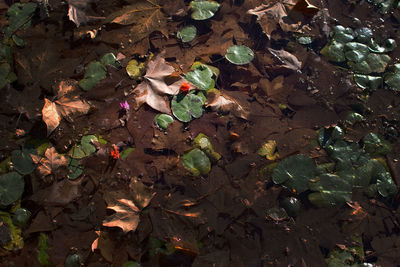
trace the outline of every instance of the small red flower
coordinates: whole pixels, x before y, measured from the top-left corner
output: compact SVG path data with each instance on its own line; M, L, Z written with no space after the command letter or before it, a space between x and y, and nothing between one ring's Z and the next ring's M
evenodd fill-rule
M112 149L110 153L111 157L116 160L119 159L120 156L118 148L116 145L113 145Z
M180 87L180 92L185 93L187 93L190 89L191 86L190 85L188 82L183 82Z

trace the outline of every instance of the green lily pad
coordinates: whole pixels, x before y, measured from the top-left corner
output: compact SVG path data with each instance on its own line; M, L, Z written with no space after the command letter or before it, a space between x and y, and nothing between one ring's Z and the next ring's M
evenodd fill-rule
M357 85L358 86L363 89L369 89L370 91L374 91L382 86L383 82L383 81L382 77L376 76L367 75L359 74L355 74L353 75L354 81Z
M396 194L397 194L398 191L397 186L393 180L389 172L383 172L385 173L381 173L378 175L377 184L377 189L380 195L384 197L392 196Z
M35 166L30 155L30 154L35 152L35 151L28 150L24 149L22 150L16 150L12 151L11 156L11 160L13 164L15 170L22 174L22 175L26 175L31 173L35 170Z
M180 121L185 122L189 122L194 118L198 118L202 116L203 112L203 107L204 101L199 95L189 93L185 95L177 95L173 97L171 104L171 109L175 117Z
M355 123L364 121L365 120L364 116L356 112L351 112L349 113L348 113L345 119L345 122L350 125L354 125Z
M360 166L366 163L370 159L365 153L359 146L357 143L347 142L343 140L337 140L333 145L329 145L326 150L330 158L338 162L338 164L343 164L343 168L346 168L348 166L355 165ZM335 167L340 169L340 166Z
M219 2L214 1L202 0L194 0L190 2L191 11L191 15L192 19L197 20L205 20L210 18L213 17L218 10L220 6Z
M288 197L284 199L283 199L281 203L281 205L285 210L287 214L291 217L296 217L299 213L301 207L301 203L300 200L294 197Z
M200 64L195 66L193 71L188 72L185 76L185 79L194 85L203 90L208 90L214 87L215 86L215 82L213 78L213 71L208 66L204 64Z
M200 175L205 175L209 173L211 169L211 163L209 159L205 153L199 149L197 148L196 148L183 155L182 158L183 165L196 176L202 174Z
M315 178L316 169L315 165L312 159L304 155L301 154L297 155L291 156L279 162L273 172L272 177L273 182L277 184L282 184L287 187L291 190L299 194L307 190L309 180Z
M167 114L157 114L154 119L154 124L155 122L156 126L163 130L167 130L169 124L173 122L174 121L173 117Z
M353 61L348 62L348 64L354 72L362 74L379 73L381 73L385 71L387 65L390 60L390 58L388 55L382 54L369 53L365 58L365 60L358 62L351 62Z
M19 227L22 227L26 226L31 216L31 212L29 210L22 208L18 208L14 213L12 217L12 220L13 224Z
M217 162L221 157L222 156L218 153L214 151L212 144L209 138L209 137L202 133L199 133L196 137L193 142L194 147L196 147L202 150L213 162Z
M14 4L8 9L7 13L8 21L9 25L8 26L4 28L4 32L6 36L6 37L10 37L19 29L26 29L31 26L32 22L32 19L37 8L37 4L32 2L31 2L23 4L19 3Z
M107 77L107 72L106 68L102 63L97 61L92 61L94 62L90 62L86 68L85 74L83 79L79 81L79 85L83 90L87 91L89 90L96 85L99 81Z
M81 267L83 265L84 261L83 257L79 254L78 253L75 253L68 255L65 261L65 267Z
M187 25L189 26L186 26L179 31L177 33L177 38L178 38L183 42L189 42L193 40L196 37L197 31L196 27L192 25Z
M98 141L97 137L94 135L86 135L88 136L83 136L81 140L81 147L84 153L85 153L87 157L96 151L96 147L94 146L92 142L94 141Z
M112 53L107 53L101 58L100 62L104 65L108 65L112 66L116 68L119 68L121 66L119 62L116 58L114 54Z
M369 49L367 45L355 42L349 42L345 44L344 48L345 56L347 60L355 62L359 62L365 60L366 56L370 53Z
M68 175L68 179L73 180L74 180L81 176L84 170L84 166L81 166L78 159L70 158L69 157L68 164L69 173Z
M135 150L135 148L129 147L125 149L124 149L121 154L120 157L121 160L125 160L129 155L129 154Z
M10 172L0 176L0 205L7 206L18 200L22 196L24 189L25 184L23 176L16 172Z
M200 66L204 66L210 68L212 72L215 77L218 77L220 72L218 68L211 65L209 65L205 64L200 61L196 61L192 63L191 70L195 70L196 69Z
M336 175L332 174L323 174L314 180L309 183L309 186L312 191L318 191L311 193L308 197L312 204L318 207L325 207L340 206L346 202L351 201L352 189L352 185L342 178Z
M324 148L336 141L342 139L344 135L343 130L338 126L334 126L336 127L331 127L327 128L323 127L319 130L318 135L318 139L320 146Z
M86 157L86 155L82 148L80 144L75 144L68 152L68 154L71 158L76 159L81 159L85 157Z
M309 36L302 36L298 38L297 37L297 42L300 44L304 45L308 45L312 43L313 42L313 38Z
M129 61L127 66L126 67L126 71L130 78L135 79L136 79L144 75L145 71L145 65L142 61L140 64L137 60L134 59Z
M355 41L360 42L366 44L370 43L370 40L372 40L373 34L372 30L366 27L362 27L355 30L354 33L356 37Z
M396 64L393 66L393 70L385 75L385 82L389 87L391 89L396 91L400 91L400 64Z
M323 48L320 52L321 54L325 56L330 60L334 62L342 62L346 61L346 58L344 52L344 44L340 42L332 41Z
M333 27L331 32L330 35L331 35L333 40L340 43L346 43L351 41L355 38L355 34L352 28L346 28L340 25L338 25Z
M375 156L388 154L391 150L392 148L390 143L381 137L374 133L369 133L363 138L364 146L364 150L367 152L371 155Z
M388 39L382 44L384 45L378 45L380 44L376 43L374 39L371 39L369 45L370 52L371 51L375 53L385 53L393 51L397 46L396 41L393 39Z
M227 54L226 52L225 58L230 62L237 65L242 65L247 64L253 60L254 58L254 53L249 47L242 45L233 45L227 49Z

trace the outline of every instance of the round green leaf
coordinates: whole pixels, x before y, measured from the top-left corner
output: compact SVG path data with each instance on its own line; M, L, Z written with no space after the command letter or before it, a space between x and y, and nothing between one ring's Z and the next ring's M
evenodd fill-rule
M106 78L107 72L106 68L102 63L97 61L92 61L94 62L90 62L86 68L85 74L83 79L79 81L79 85L83 90L87 91L89 90L93 87L101 80L105 78Z
M81 176L83 172L84 168L84 167L79 164L79 160L78 159L70 158L68 162L68 168L69 170L68 179L73 180L74 180Z
M364 146L365 151L372 155L383 155L381 156L388 154L391 150L392 148L390 143L381 137L374 133L369 133L363 138Z
M11 204L17 200L22 196L24 189L24 185L25 185L23 176L16 172L10 172L0 176L0 205L2 205L6 206Z
M80 254L74 253L69 255L68 255L65 261L65 267L81 267L84 261L82 256Z
M393 51L397 46L396 41L392 39L388 39L382 44L384 45L378 45L380 44L376 43L374 39L371 39L369 43L369 48L372 52L379 53L385 53Z
M194 70L189 72L185 75L185 79L190 82L194 85L203 90L208 90L214 87L215 86L215 82L213 78L213 72L207 65L203 64L195 66Z
M272 220L277 222L282 221L288 219L288 215L285 210L281 208L274 207L269 209L266 212L266 217Z
M198 118L202 116L203 112L203 107L204 101L200 96L193 94L189 94L185 95L175 95L171 103L171 109L175 117L180 121L185 122L189 122L194 118Z
M196 27L192 25L189 25L183 28L177 33L177 37L183 42L189 42L193 40L196 37L197 31Z
M354 33L356 37L356 41L366 44L369 43L373 36L372 30L366 27L364 27L355 30Z
M356 62L359 62L365 59L368 54L370 53L367 45L355 42L348 42L350 43L346 43L344 47L345 55L345 56L347 59L348 60Z
M281 205L285 210L287 214L291 217L296 217L299 213L301 207L301 203L300 200L294 197L288 197L284 199L283 200L281 204Z
M400 91L400 64L395 64L392 72L389 72L389 73L385 75L385 82L391 89L396 91Z
M157 127L162 128L160 129L166 130L169 124L173 122L175 120L170 115L166 114L157 114L154 119L154 121Z
M68 154L71 158L76 159L81 159L87 156L86 155L86 154L82 148L81 145L75 144L68 152Z
M365 120L364 116L358 113L354 112L351 112L346 116L345 121L346 123L350 125L354 125L356 122L360 122Z
M17 3L13 4L8 10L7 12L8 20L8 26L4 28L4 32L7 37L11 37L13 33L19 29L26 29L31 26L32 20L32 19L37 8L37 4L35 3L30 2L25 4Z
M379 73L384 72L389 61L390 61L390 57L384 54L380 54L370 53L365 57L365 60L358 62L351 62L353 61L348 62L348 64L352 69L354 72L362 74Z
M233 45L227 49L227 53L224 57L230 62L237 65L242 65L247 64L252 61L254 57L254 53L249 47L242 45Z
M310 189L317 192L311 193L308 197L311 203L316 206L321 207L326 207L339 206L351 200L352 190L352 185L342 178L336 175L332 174L323 174L311 182L310 183Z
M212 144L209 138L209 137L202 133L199 133L194 140L193 145L198 148L205 152L208 157L214 162L217 162L221 157L222 156L218 153L214 151Z
M313 38L309 36L302 36L298 38L297 37L297 42L300 44L304 45L308 45L312 43L313 42Z
M112 53L107 53L101 58L100 62L105 65L109 65L115 67L115 68L119 68L120 67L120 63L117 60L114 54Z
M321 54L325 56L330 60L336 62L342 62L346 60L344 52L344 44L339 42L333 41L332 42L326 45L320 52Z
M11 160L16 171L17 171L23 175L29 174L33 172L35 168L35 166L30 155L31 151L27 150L13 150L11 154Z
M21 227L26 226L31 216L31 212L29 210L22 208L18 208L14 213L14 214L12 217L12 221L14 225Z
M130 78L135 79L139 78L141 76L145 73L145 66L143 62L141 63L134 59L133 59L129 61L127 66L126 67L126 71Z
M377 182L377 189L380 195L381 195L384 197L392 196L396 194L398 190L397 187L397 186L394 182L389 172L385 172L380 174L378 179Z
M363 89L368 89L372 91L374 91L382 86L383 82L383 81L382 77L376 76L367 75L359 74L355 74L353 75L354 81L357 85L358 86Z
M277 184L282 184L298 194L303 192L308 189L308 184L309 180L315 178L316 169L315 165L312 159L304 155L301 154L297 155L291 156L279 162L273 172L272 177L273 182Z
M344 28L343 26L339 25L334 27L333 27L332 31L330 34L334 40L340 43L346 43L351 41L354 39L354 35L355 35L352 29L350 28Z
M336 127L331 127L327 128L323 127L319 130L318 135L318 139L320 146L324 148L326 147L337 140L338 140L342 139L344 135L343 130L338 126L334 126Z
M81 140L81 147L86 156L88 156L95 152L96 151L96 147L94 146L92 142L98 140L96 136L94 135L86 135L88 136L83 136Z
M183 155L182 158L183 165L190 171L191 171L193 175L205 175L209 173L211 169L211 163L209 159L205 153L199 149L197 148L196 148Z
M191 11L191 15L192 19L197 20L205 20L210 18L213 17L219 8L220 4L219 3L215 1L201 0L194 0L190 3Z

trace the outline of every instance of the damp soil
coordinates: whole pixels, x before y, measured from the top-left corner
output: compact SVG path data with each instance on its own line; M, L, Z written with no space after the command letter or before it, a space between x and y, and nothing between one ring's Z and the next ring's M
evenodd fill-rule
M400 264L400 215L398 195L390 199L377 198L371 199L358 192L353 192L353 202L360 204L362 212L357 212L351 207L317 208L308 203L307 198L300 194L303 204L298 217L280 221L266 218L266 210L279 206L282 198L296 195L271 181L271 177L259 171L272 162L256 154L262 143L275 139L281 160L295 154L306 154L319 163L327 162L327 154L311 141L316 140L319 127L337 125L355 108L363 110L366 120L347 129L346 139L358 141L368 132L380 133L392 143L393 149L386 157L395 183L400 184L400 151L399 132L400 96L396 92L383 89L370 93L366 101L353 81L351 72L330 62L318 53L328 40L326 28L338 24L348 27L370 27L376 36L394 38L399 45L397 14L383 15L367 1L344 1L334 0L308 1L325 11L313 18L304 18L315 39L312 45L306 46L297 43L293 34L278 29L267 39L253 16L245 12L262 4L260 0L242 1L221 1L222 6L213 18L205 22L194 22L200 31L198 37L188 45L180 43L173 35L179 27L187 23L187 18L174 15L189 5L185 1L165 0L160 2L165 16L170 18L163 27L163 32L157 31L134 43L127 27L108 26L103 28L99 38L91 39L85 32L95 28L95 22L77 28L66 16L66 6L50 0L50 17L39 21L22 34L28 44L15 50L14 57L18 82L2 89L0 138L1 158L5 158L21 145L21 139L11 137L16 128L25 130L28 136L49 139L59 153L65 153L85 134L99 134L110 144L135 147L134 151L124 160L112 161L107 153L96 153L82 161L86 171L79 180L71 181L61 179L46 183L35 173L26 177L26 186L21 204L32 212L32 219L23 232L25 244L21 251L1 253L0 266L40 266L36 256L39 233L46 233L49 238L49 255L54 266L62 266L71 251L78 251L83 257L85 266L121 266L128 260L141 262L142 266L325 266L328 253L339 246L351 244L350 235L362 236L366 262L383 266L396 266ZM164 133L155 126L153 120L157 112L146 105L137 110L130 109L128 120L120 121L120 101L135 102L132 95L126 95L135 83L127 75L125 69L109 69L108 77L82 96L95 106L95 110L70 122L63 120L58 128L47 137L46 126L40 117L45 98L54 95L52 89L57 81L65 79L81 79L83 66L109 52L121 53L128 59L165 50L166 62L185 73L196 59L220 69L217 87L245 105L250 115L248 120L207 110L203 116L188 123L173 122ZM103 227L103 220L110 214L103 196L107 192L127 189L133 177L151 187L155 195L141 215L137 230L125 234L118 228ZM191 143L198 133L206 134L222 158L206 176L193 176L180 164L180 156L191 149ZM234 44L245 44L255 52L255 58L249 65L237 66L229 63L223 58L226 48ZM278 61L267 49L286 49L301 62L301 67L294 71ZM174 244L176 250L171 254L151 255L149 245L151 237ZM92 9L103 15L122 6L124 1L92 2ZM265 84L281 76L284 80L278 90L269 93ZM101 246L92 251L92 244L100 232L104 233ZM399 61L400 47L390 53L393 62ZM283 111L278 104L285 104L287 108ZM170 33L168 39L162 32Z

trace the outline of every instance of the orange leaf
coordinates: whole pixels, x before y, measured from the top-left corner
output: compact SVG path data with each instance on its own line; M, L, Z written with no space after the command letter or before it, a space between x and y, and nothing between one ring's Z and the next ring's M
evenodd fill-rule
M62 166L66 166L67 164L67 158L64 156L58 154L54 147L52 147L47 149L45 153L45 157L41 158L42 157L32 154L31 153L32 160L37 164L38 164L37 168L39 171L41 175L46 176L51 174L57 169Z

